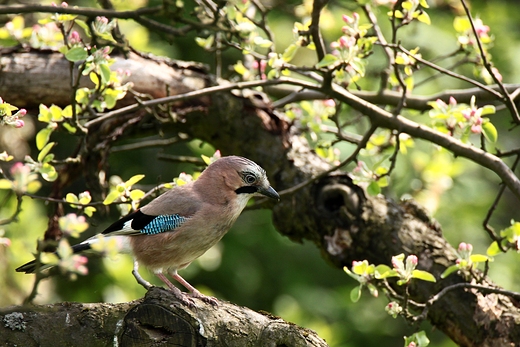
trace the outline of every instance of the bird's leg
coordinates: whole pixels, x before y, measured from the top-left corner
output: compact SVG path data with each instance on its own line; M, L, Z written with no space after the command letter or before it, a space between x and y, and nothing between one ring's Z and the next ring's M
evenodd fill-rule
M155 273L155 275L165 283L176 298L184 304L189 307L193 307L194 303L192 299L186 296L181 290L174 286L162 272Z
M212 305L217 306L218 306L218 302L216 298L204 295L191 285L179 275L175 272L169 272L170 276L183 285L190 293L192 297L201 299L202 300Z
M145 289L149 290L152 286L149 282L142 278L138 271L139 267L138 261L135 258L134 260L134 266L132 272L138 283L142 285Z

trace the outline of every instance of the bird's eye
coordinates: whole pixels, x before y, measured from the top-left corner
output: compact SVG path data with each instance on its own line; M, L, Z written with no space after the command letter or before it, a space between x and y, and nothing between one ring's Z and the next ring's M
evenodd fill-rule
M252 174L248 174L244 175L244 182L248 184L252 184L256 181L256 177Z

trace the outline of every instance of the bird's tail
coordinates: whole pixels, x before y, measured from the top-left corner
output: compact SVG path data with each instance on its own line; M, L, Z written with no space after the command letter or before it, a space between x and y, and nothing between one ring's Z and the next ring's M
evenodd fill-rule
M39 266L37 260L35 259L15 269L18 272L23 272L27 274L35 273L38 267L38 272L39 271L53 267L57 264L46 264L40 263ZM72 249L74 254L81 253L91 249L91 245L88 243L81 243L73 246L72 245Z

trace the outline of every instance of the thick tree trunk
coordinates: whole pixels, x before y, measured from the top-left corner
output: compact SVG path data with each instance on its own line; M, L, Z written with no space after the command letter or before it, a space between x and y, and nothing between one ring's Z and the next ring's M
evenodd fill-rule
M368 196L343 173L332 173L320 179L312 180L319 174L329 169L329 165L313 153L307 144L283 118L269 107L269 103L262 94L245 91L230 93L228 91L177 100L168 113L160 112L152 119L141 109L130 113L113 115L91 123L88 134L79 151L83 156L83 161L63 168L63 172L72 173L56 183L56 191L61 191L81 174L85 175L92 191L98 185L96 172L88 171L104 165L110 144L119 137L128 136L148 124L161 122L161 129L167 134L183 132L211 143L225 154L243 155L256 161L266 169L273 185L279 190L288 189L304 182L309 182L298 189L282 196L282 201L273 207L275 224L279 232L295 240L311 240L336 267L350 266L353 260L366 260L375 264L389 264L392 256L402 253L418 255L419 268L431 272L438 280L442 272L456 260L455 251L443 237L440 227L419 206L409 201L399 203L380 196ZM520 344L519 313L518 302L504 295L465 288L449 290L427 310L427 319L461 346L514 346ZM57 54L38 52L11 53L2 58L3 68L0 78L0 96L18 106L35 106L40 102L62 104L68 104L70 92L63 76L56 80L59 71L68 71L68 63ZM198 66L186 64L159 62L132 55L127 59L118 58L113 68L124 66L131 69L136 91L151 94L154 98L196 91L214 84L213 79ZM465 283L465 279L455 274L434 284L415 280L409 290L411 300L423 303L446 287L458 283ZM125 315L120 311L139 307L98 304L93 306L61 306L61 310L93 307L113 317L99 319L99 325L106 319L114 324ZM148 323L141 333L148 336L170 336L170 329L152 329ZM218 316L223 311L232 310L226 304L211 310ZM261 326L276 326L270 317L264 317ZM228 328L205 325L205 329L215 329L219 334ZM178 316L189 322L197 321L186 316L187 310ZM200 333L200 325L189 323L190 329ZM490 280L484 279L481 284L494 288ZM392 289L401 294L402 289L394 285ZM153 306L147 309L167 310ZM113 333L116 328L112 326L108 330ZM241 329L237 328L234 332L238 335ZM255 339L263 334L255 333Z

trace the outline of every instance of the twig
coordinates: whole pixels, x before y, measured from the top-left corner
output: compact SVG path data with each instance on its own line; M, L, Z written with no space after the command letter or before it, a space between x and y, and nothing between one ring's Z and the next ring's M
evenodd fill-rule
M445 295L449 292L456 289L463 288L477 289L484 293L500 294L519 300L520 298L520 293L515 292L506 290L499 288L493 288L486 285L475 284L467 283L459 283L445 287L439 292L431 298L428 301L421 314L415 318L419 320L425 319L428 313L430 307L433 305Z
M321 15L321 11L326 4L327 4L328 0L313 0L313 7L311 17L311 23L309 28L313 42L315 44L318 61L320 61L324 58L326 50L325 45L322 38L319 26Z
M474 22L470 11L467 5L465 0L460 0L463 6L467 16L470 22L472 29L474 35L480 52L480 57L482 58L483 64L486 69L492 78L498 85L503 95L502 99L508 108L515 123L520 125L520 116L517 109L516 105L498 77L495 74L492 69L492 65L488 60L483 48L482 43L476 30Z
M292 187L279 192L280 196L291 194L304 187L324 177L346 165L353 161L357 156L361 150L361 149L365 148L370 138L376 130L377 126L372 125L370 129L366 132L353 153L339 164L315 176Z
M5 225L9 224L17 219L18 215L21 213L22 209L22 196L24 195L16 194L17 201L17 205L16 206L15 211L12 216L3 220L0 220L0 225ZM9 193L7 198L6 196L6 200L8 199L9 195Z

